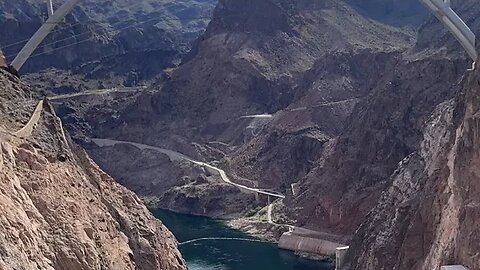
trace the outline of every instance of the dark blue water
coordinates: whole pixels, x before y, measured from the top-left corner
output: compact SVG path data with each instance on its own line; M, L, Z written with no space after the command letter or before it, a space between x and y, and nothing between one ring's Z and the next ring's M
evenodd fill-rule
M288 251L279 250L275 244L232 240L207 240L181 245L179 247L182 254L187 263L189 270L331 270L332 268L329 264L325 263L308 260L301 258ZM246 235L238 231L228 228L218 221L209 218L187 215L178 214L162 210L153 210L154 215L161 220L174 234L180 243L193 239L209 237L242 238L248 238Z

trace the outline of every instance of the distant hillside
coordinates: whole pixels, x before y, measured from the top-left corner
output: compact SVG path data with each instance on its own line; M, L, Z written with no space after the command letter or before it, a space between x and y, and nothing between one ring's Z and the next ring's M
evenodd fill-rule
M191 44L205 29L209 21L216 1L189 0L175 1L168 0L156 1L91 1L82 1L74 10L47 38L27 63L22 72L39 71L46 68L73 69L91 62L90 66L85 66L79 73L86 73L93 72L98 77L105 77L111 73L124 76L132 72L137 72L140 79L156 75L179 58L184 53L189 50ZM3 48L10 62L27 40L36 31L47 16L47 8L44 1L34 0L21 0L17 1L1 0L0 5L0 48ZM64 1L54 1L56 8ZM69 46L60 50L55 49Z
M421 25L429 15L425 8L422 5L419 0L350 0L349 2L357 8L370 16L371 18L393 26L407 27L415 29Z

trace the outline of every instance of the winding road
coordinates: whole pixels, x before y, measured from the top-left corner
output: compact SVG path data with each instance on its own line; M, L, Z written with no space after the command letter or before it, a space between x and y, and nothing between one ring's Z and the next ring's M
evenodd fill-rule
M52 101L63 99L78 97L82 96L97 95L102 95L112 93L126 93L135 92L142 89L143 89L147 88L142 86L140 87L131 87L115 88L117 87L106 89L101 89L84 91L76 93L66 94L49 97L47 98Z
M243 191L266 195L269 196L283 199L286 197L283 195L256 188L250 187L233 182L227 175L225 171L219 168L204 162L197 161L181 153L167 149L157 147L133 142L125 141L121 141L109 139L91 138L92 142L94 142L97 146L102 147L113 146L119 144L128 144L136 147L142 150L148 149L156 151L164 154L168 156L171 161L178 160L184 160L201 166L212 172L218 174L225 183L229 184L238 188Z
M271 118L274 116L271 114L259 114L255 115L248 115L240 116L239 118L243 119L248 118L256 118L254 119L263 118Z
M350 98L352 99L348 99L331 102L316 104L315 104L308 106L293 108L289 108L285 109L285 112L292 112L301 111L309 109L311 109L319 107L334 105L352 102L357 100L360 98Z

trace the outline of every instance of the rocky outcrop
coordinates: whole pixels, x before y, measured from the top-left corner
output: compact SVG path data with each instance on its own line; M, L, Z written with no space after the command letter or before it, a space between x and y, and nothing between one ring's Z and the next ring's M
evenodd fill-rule
M5 67L3 68L7 67L7 65L5 57L2 51L0 49L0 67Z
M216 174L211 173L200 166L187 161L179 160L171 161L167 155L151 150L141 150L132 145L123 144L114 146L101 148L90 145L86 146L90 154L95 157L97 163L107 171L111 171L117 181L133 190L150 208L161 208L182 213L208 216L216 218L231 218L240 216L248 209L256 205L254 194L239 193L237 188L223 182L221 178Z
M2 216L0 223L0 269L107 269L184 270L186 266L176 246L176 241L173 236L161 223L152 216L136 195L118 184L95 164L82 149L72 143L64 132L60 121L48 103L44 103L39 121L33 124L33 133L25 138L20 138L11 134L26 123L39 97L37 93L14 77L0 69L0 209Z
M357 227L377 201L385 186L389 184L388 177L395 170L397 163L417 148L422 140L422 132L426 126L424 119L429 116L433 109L446 99L453 97L460 87L456 84L464 71L456 67L461 65L463 61L437 60L429 59L418 61L399 60L393 70L386 70L372 93L358 103L349 118L342 134L331 141L328 152L324 152L320 162L299 182L301 196L293 198L293 205L301 208L295 211L299 221L304 224L343 234L353 234ZM417 73L411 73L410 70L421 70ZM315 202L310 198L316 198Z
M430 117L424 133L421 147L399 163L397 168L391 177L392 183L385 191L376 207L370 212L366 220L357 231L349 252L350 266L344 269L425 269L438 269L443 265L463 265L471 269L480 269L479 251L480 233L478 229L480 223L480 198L477 191L479 179L478 172L478 114L480 73L477 64L477 70L466 75L463 85L463 90L453 99L439 105Z

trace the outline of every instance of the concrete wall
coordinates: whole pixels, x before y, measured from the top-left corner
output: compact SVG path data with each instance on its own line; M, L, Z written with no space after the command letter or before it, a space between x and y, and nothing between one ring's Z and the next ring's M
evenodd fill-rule
M321 239L302 236L297 235L287 232L282 235L280 239L278 244L279 248L280 248L297 252L305 252L313 254L324 255L335 255L337 248L345 245Z
M452 265L448 266L443 266L442 265L441 270L467 270L469 269L465 267L460 265Z
M340 247L336 249L336 267L335 269L337 270L342 268L344 264L346 255L349 249L349 246L343 246L345 247Z
M293 231L294 235L306 237L311 238L315 238L319 239L326 240L337 243L344 243L349 242L348 240L344 239L345 237L338 235L334 235L334 234L315 231L308 229L300 227L295 227Z

